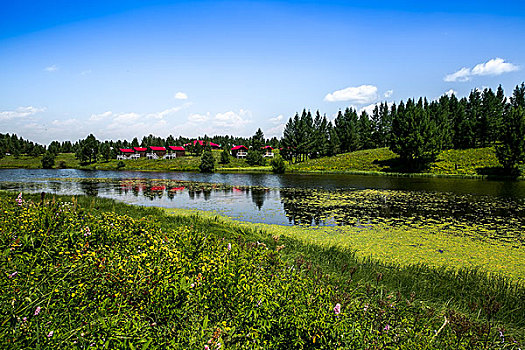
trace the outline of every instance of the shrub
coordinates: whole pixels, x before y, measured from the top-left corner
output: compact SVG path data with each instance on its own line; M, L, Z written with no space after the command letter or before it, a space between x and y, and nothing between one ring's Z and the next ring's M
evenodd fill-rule
M117 165L117 169L119 169L125 167L125 163L121 160L122 161L119 161Z
M221 154L220 161L221 164L229 164L230 162L230 156L228 150L225 149Z
M276 155L271 161L272 172L278 174L282 174L284 173L286 169L286 165L284 160L283 159L280 155Z
M207 173L213 172L214 170L215 164L215 160L212 153L211 149L207 148L203 153L201 158L201 162L199 166L200 172Z
M47 169L52 169L55 163L55 154L51 152L47 151L42 158L41 163L42 161L42 168Z
M248 164L253 166L258 165L265 165L265 160L262 156L262 154L258 151L249 151L247 157L246 156L246 161Z

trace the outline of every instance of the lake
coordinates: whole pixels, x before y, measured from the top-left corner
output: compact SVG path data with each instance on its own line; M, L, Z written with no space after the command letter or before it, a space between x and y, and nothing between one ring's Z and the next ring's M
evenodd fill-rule
M351 225L365 228L380 225L420 227L432 226L453 234L465 234L464 226L476 227L476 235L506 240L519 245L523 244L525 228L525 183L517 181L496 181L469 179L345 175L251 174L211 174L167 172L85 171L72 169L46 170L5 169L0 171L0 189L13 191L42 192L57 194L99 196L119 200L130 204L213 211L240 220L261 223L287 225L330 226Z

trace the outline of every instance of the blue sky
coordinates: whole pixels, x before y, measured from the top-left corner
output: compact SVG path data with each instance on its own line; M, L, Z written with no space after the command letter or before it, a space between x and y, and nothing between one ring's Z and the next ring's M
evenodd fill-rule
M250 137L260 126L267 137L280 136L286 120L304 108L320 111L332 119L339 109L350 107L370 109L379 101L395 102L421 96L434 98L451 91L464 97L474 88L503 86L507 95L524 80L525 54L525 2L445 1L181 1L2 1L0 15L0 131L12 133L46 144L53 140L77 140L92 132L101 140L140 137L149 134L195 137L199 135L230 134Z

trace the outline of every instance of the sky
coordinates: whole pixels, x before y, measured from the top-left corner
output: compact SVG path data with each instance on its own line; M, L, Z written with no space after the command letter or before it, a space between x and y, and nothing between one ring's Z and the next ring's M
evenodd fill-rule
M146 135L191 137L219 135L250 136L260 127L267 138L280 137L288 119L304 109L320 112L333 120L338 111L349 107L369 111L378 102L394 102L424 96L432 100L446 93L467 96L473 88L497 88L500 83L509 97L515 86L525 81L525 1L276 1L144 1L0 0L0 133L13 133L39 143L48 144L52 141L78 140L92 133L100 140L141 138Z

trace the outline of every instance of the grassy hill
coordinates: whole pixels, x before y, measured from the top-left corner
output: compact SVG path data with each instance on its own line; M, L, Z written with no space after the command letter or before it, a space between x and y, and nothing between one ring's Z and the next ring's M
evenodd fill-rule
M326 172L349 173L371 172L388 173L401 173L405 172L399 165L399 157L387 148L380 148L378 149L364 150L327 157L312 159L306 162L294 164L290 167L293 172ZM419 173L438 175L467 175L471 176L497 174L502 167L496 157L493 146L487 148L483 148L460 150L447 150L440 152L435 161L431 163Z

